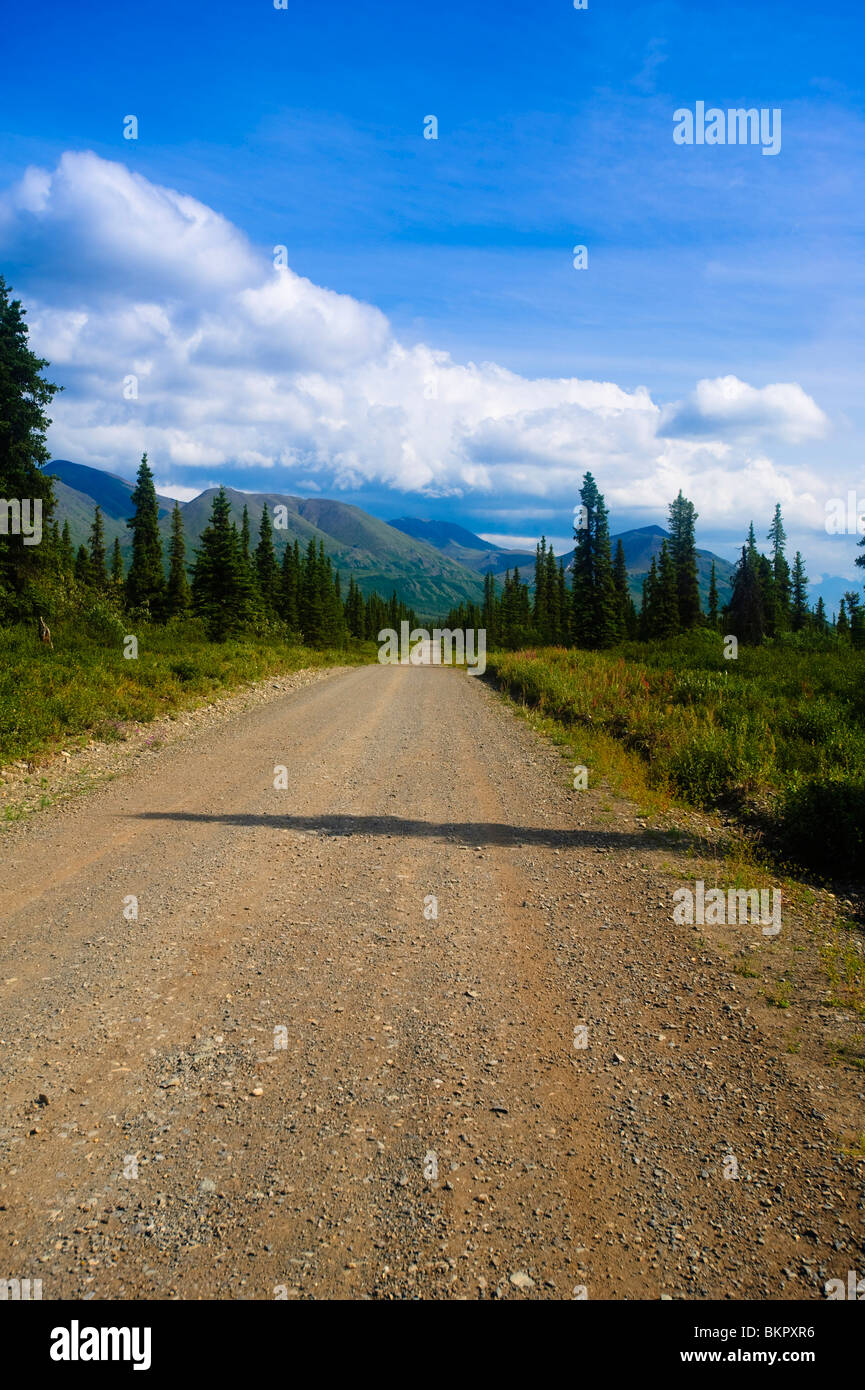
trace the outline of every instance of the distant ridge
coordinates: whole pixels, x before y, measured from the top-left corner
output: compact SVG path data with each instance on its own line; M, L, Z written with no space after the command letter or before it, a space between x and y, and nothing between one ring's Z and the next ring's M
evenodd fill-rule
M532 585L535 550L510 549L488 542L458 523L408 517L384 521L351 504L320 497L306 499L283 493L246 493L226 487L234 521L240 524L244 504L248 509L254 546L263 508L286 507L287 528L273 530L277 554L296 539L304 550L310 541L321 542L346 581L351 573L365 595L375 590L387 598L393 592L423 616L437 617L463 602L481 602L484 574L490 569L500 583L508 569L519 568L522 579ZM56 478L57 516L61 524L68 519L73 545L87 544L95 504L102 507L108 546L118 537L124 557L129 556L131 537L126 522L131 513L130 497L134 484L120 476L67 460L54 460L43 471ZM660 525L647 525L612 537L613 548L622 539L632 594L639 604L643 579L668 534ZM216 488L209 488L181 506L189 564L209 517ZM728 601L734 565L706 550L698 550L698 582L704 608L707 602L711 564L715 562L720 604ZM173 499L160 496L160 525L165 543L169 538ZM562 557L568 570L573 566L572 549Z

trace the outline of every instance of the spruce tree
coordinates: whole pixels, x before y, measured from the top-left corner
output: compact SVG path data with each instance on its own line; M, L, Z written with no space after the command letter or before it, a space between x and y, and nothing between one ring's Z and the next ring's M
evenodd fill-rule
M858 590L846 591L844 597L846 601L849 624L849 635L853 646L859 648L865 645L865 611L860 602Z
M848 620L844 597L839 601L839 608L836 625L835 626L836 634L845 641L849 638L850 632L850 625Z
M89 550L91 577L91 584L101 592L106 592L108 588L107 555L102 514L100 506L96 505L89 538Z
M354 576L350 575L348 592L345 603L345 619L348 630L351 636L358 639L364 639L365 618L363 596L355 581Z
M558 566L557 584L558 588L558 600L559 628L557 640L560 645L565 646L569 645L571 639L570 622L572 608L569 600L564 562L564 559L560 559Z
M194 611L203 619L206 633L211 640L222 641L242 628L249 619L249 598L245 582L240 543L236 528L230 520L230 503L222 486L213 499L210 521L203 531L193 567L192 598Z
M641 640L648 641L658 636L658 605L657 601L658 587L658 578L656 561L653 555L649 569L643 582L641 607L639 625L639 633Z
M547 606L547 624L544 640L546 645L560 645L562 641L561 633L562 617L562 595L559 582L559 569L551 543L547 548L545 566L545 587Z
M77 552L74 567L74 578L78 584L86 588L91 587L92 574L89 554L87 549L84 545L80 545Z
M24 310L20 301L11 299L5 279L0 275L0 499L29 506L29 520L35 525L37 503L41 504L43 538L51 523L54 504L53 482L41 468L50 459L45 434L51 422L44 411L60 388L44 380L42 373L48 363L30 351ZM24 533L16 534L0 534L0 619L33 616L41 600L33 587L46 567L47 555L42 545L24 545Z
M488 647L496 644L499 637L499 627L500 623L499 604L493 573L491 569L484 574L484 588L481 621L481 626L486 632L486 641Z
M794 631L801 631L807 626L809 613L807 589L808 581L801 553L797 551L795 555L792 576L792 607L790 611L790 622Z
M740 641L752 645L760 645L765 631L765 620L762 595L758 576L755 545L745 544L734 575L731 600L726 613L732 631ZM750 532L753 538L753 525Z
M171 535L169 546L169 573L165 601L165 609L168 617L182 617L188 613L191 603L191 592L186 570L185 557L186 550L182 512L179 504L176 500L172 512Z
M112 550L111 569L111 581L115 595L119 597L123 591L123 582L124 578L123 563L120 545L119 538L115 537Z
M296 538L292 544L287 543L283 556L281 580L279 614L290 633L297 633L299 629L299 618L298 601L301 566L298 542Z
M64 571L71 574L74 570L76 554L75 549L72 543L68 519L64 521L61 533L60 554L61 552L61 564Z
M149 467L146 452L142 458L131 500L135 509L134 516L126 523L132 532L132 555L126 579L126 599L130 608L148 607L153 618L159 617L165 589L162 548L158 522L158 507L153 474Z
M678 607L678 589L677 576L674 559L665 538L661 545L657 575L655 635L662 639L674 636L680 631L680 623Z
M255 554L255 564L258 587L265 613L270 617L274 617L278 614L280 607L281 574L274 547L272 526L268 509L265 504L261 517L259 539Z
M613 574L617 605L618 629L620 638L634 637L636 629L636 610L631 596L625 555L622 539L618 538L613 567Z
M777 595L773 568L769 559L761 553L756 553L756 572L762 601L764 633L773 638L780 629L781 618Z
M695 525L698 515L692 502L685 499L681 491L669 507L670 548L676 583L678 624L682 630L689 630L698 625L701 615L695 535Z
M575 526L575 548L572 599L573 609L573 632L577 646L587 648L603 648L612 645L618 637L617 603L613 577L608 520L604 500L591 473L586 472L580 492L581 504L581 524Z
M780 504L776 504L774 515L767 537L772 542L772 563L774 587L774 625L776 631L786 630L791 624L791 578L790 569L785 556L786 533L784 529Z
M819 596L814 614L814 620L815 626L820 633L825 633L828 626L828 622L825 609L825 604L822 596Z
M718 608L718 595L715 563L713 559L711 566L710 583L708 597L708 624L710 628L717 629L719 613Z

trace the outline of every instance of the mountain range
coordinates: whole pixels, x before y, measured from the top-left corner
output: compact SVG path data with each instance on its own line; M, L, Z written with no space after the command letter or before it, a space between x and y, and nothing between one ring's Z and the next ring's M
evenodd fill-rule
M520 568L522 578L532 584L534 551L498 547L458 524L407 517L384 521L351 504L323 498L305 499L282 493L245 493L226 488L233 515L239 526L244 505L248 508L254 546L263 509L285 506L288 526L274 529L274 541L278 556L296 538L304 550L310 539L321 543L346 582L351 573L364 595L376 590L386 598L393 591L422 616L439 617L458 603L482 600L483 576L490 569L500 582L508 569ZM68 519L73 545L87 544L96 504L102 509L108 549L118 536L124 558L129 561L131 534L125 523L131 514L133 483L117 475L66 460L53 460L44 470L55 478L56 516L61 525ZM612 537L613 547L622 539L632 595L639 604L642 582L667 533L660 526L646 526ZM181 506L189 562L209 519L216 488L209 488ZM711 564L715 562L720 604L728 600L733 567L726 559L698 550L698 570L701 598L706 605ZM167 548L174 499L158 496L160 525ZM563 556L567 569L572 568L573 550Z

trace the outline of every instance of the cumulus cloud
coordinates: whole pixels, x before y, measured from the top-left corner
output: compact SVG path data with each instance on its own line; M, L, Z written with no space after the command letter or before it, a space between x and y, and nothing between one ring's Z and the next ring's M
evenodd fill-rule
M614 383L570 378L528 379L493 363L461 364L431 346L402 344L379 309L275 266L272 248L256 248L240 230L202 203L89 153L65 153L55 170L33 169L0 196L0 253L28 270L17 287L26 296L34 346L50 360L52 376L68 388L53 404L53 454L127 473L145 447L164 483L175 469L200 469L203 487L230 467L273 470L272 489L330 492L373 486L433 496L481 495L493 504L530 497L540 505L573 500L585 470L594 471L613 507L661 509L680 487L701 499L710 488L715 515L741 514L745 499L769 514L776 499L798 506L818 481L803 471L794 490L765 453L772 439L791 442L815 437L827 428L823 412L796 382L754 388L732 376L698 383L688 400L661 408L643 386L629 391ZM138 380L138 398L125 399L122 383L131 375Z
M795 443L822 436L828 427L827 418L810 396L797 383L779 383L756 389L731 374L724 377L699 381L693 393L684 401L671 406L665 410L659 434L672 438L710 435L720 438L752 439L766 434Z

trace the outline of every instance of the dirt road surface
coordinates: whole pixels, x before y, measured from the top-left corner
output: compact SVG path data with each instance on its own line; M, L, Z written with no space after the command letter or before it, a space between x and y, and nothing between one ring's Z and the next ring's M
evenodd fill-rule
M210 729L192 725L171 745L89 795L31 817L0 840L0 1026L3 1096L0 1118L0 1277L41 1278L44 1298L823 1298L823 1281L863 1267L861 1196L832 1129L739 996L729 967L672 922L670 854L624 804L602 815L595 791L572 791L560 759L479 680L462 671L374 666L328 673Z

